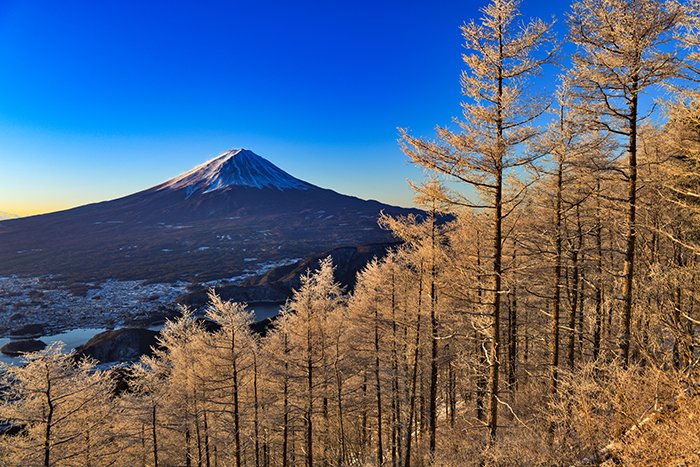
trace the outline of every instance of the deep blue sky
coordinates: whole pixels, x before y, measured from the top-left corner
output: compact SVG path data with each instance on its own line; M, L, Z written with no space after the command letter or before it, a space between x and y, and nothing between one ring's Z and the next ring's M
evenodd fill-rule
M410 205L412 196L405 179L420 179L421 171L409 165L397 146L397 127L407 127L417 134L431 136L435 124L444 124L459 113L462 40L458 26L471 17L477 17L485 1L446 1L262 2L0 1L0 210L25 214L49 211L121 196L157 184L230 148L248 147L299 178L346 193L403 205ZM538 16L548 20L556 14L562 27L565 6L555 1L523 0L524 18Z

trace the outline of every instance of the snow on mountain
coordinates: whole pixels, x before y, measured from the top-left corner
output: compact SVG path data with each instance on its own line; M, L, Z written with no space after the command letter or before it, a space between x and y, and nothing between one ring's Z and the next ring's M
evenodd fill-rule
M66 280L91 281L106 279L204 282L238 276L248 271L258 270L262 265L287 258L304 258L343 246L382 243L393 240L391 234L378 226L377 219L382 211L390 215L421 215L421 211L393 206L342 194L297 179L250 151L242 149L228 152L169 181L117 199L85 205L63 211L0 222L0 276L58 274Z
M315 186L292 176L250 150L242 149L234 149L226 152L213 159L158 186L157 190L178 190L185 189L188 197L196 193L207 193L232 187L270 188L280 190L307 190Z

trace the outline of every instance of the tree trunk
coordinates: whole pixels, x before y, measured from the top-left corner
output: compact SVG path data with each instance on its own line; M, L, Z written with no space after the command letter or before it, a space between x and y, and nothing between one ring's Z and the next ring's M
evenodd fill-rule
M632 81L630 110L629 117L628 176L628 212L626 242L624 265L623 304L622 329L619 345L620 356L625 367L629 364L633 295L634 264L636 239L636 199L637 177L637 129L638 95L639 77L634 75Z
M557 180L556 211L555 216L555 255L554 278L554 293L551 324L550 359L551 370L550 379L550 392L552 396L556 395L558 387L559 353L559 326L561 306L561 280L562 258L562 219L563 215L562 208L563 172L563 161L561 158L558 163Z
M493 273L493 298L490 337L489 366L489 419L488 423L489 433L489 444L493 444L496 438L498 421L498 400L500 363L498 357L500 342L500 314L502 279L501 275L502 245L502 169L499 168L496 184L497 188L495 202L496 207L494 218L494 250Z
M307 467L313 467L313 383L313 361L312 354L313 350L312 333L311 328L312 324L309 318L307 333L307 391L306 426L306 453Z
M282 458L282 463L283 467L288 467L288 451L289 423L289 401L288 397L289 375L289 365L287 357L289 351L288 344L288 337L285 330L283 331L284 351L285 358L284 363L283 392L283 435Z
M241 467L242 464L241 459L240 425L239 400L238 369L237 365L236 344L235 340L236 336L235 328L232 328L231 333L231 356L232 360L233 396L234 436L234 440L235 444L234 449L236 463L236 467Z
M198 466L202 466L203 453L202 452L202 438L200 429L199 418L199 413L197 401L198 399L197 395L197 391L195 390L194 404L195 416L194 423L195 421L195 431L197 444L198 462Z
M154 403L152 407L152 435L153 451L153 455L154 467L158 467L158 451L157 432L156 428L157 422L157 413L156 404ZM50 464L46 464L47 466Z
M479 333L475 328L475 350L478 357L478 361L476 385L476 415L478 420L482 421L486 420L484 399L488 385L488 382L486 377L487 361L484 349L482 348L483 340ZM477 261L477 270L479 273L477 277L478 287L477 293L479 306L481 305L483 298L482 275L480 274L482 265L481 261L480 232L477 230L476 237Z
M493 231L492 310L490 335L489 368L489 401L488 439L489 445L493 444L496 438L498 422L498 396L500 363L498 359L500 343L500 315L502 284L502 233L503 211L503 162L505 155L503 100L503 88L504 38L502 27L500 24L498 38L499 48L496 114L497 157L495 169L495 181Z
M508 371L508 383L511 391L515 391L517 383L516 377L517 361L517 286L514 280L512 287L511 296L511 301L509 309L508 322L509 335L508 340L508 362L509 366ZM513 254L513 259L515 262L515 251Z
M203 410L204 440L205 463L206 467L210 467L210 447L209 443L208 420L207 409L205 405Z
M46 376L47 388L45 393L47 409L45 433L44 434L44 466L49 467L51 463L51 433L53 421L54 410L55 410L53 397L51 391L52 385L50 370L47 364L46 369Z
M673 293L673 328L674 339L673 348L673 364L675 369L678 370L682 367L682 349L681 351L683 337L685 333L682 324L682 288L677 284ZM681 247L678 245L674 245L674 258L675 266L678 268L682 267Z
M258 385L257 381L258 377L257 354L257 350L253 348L253 370L254 374L253 383L254 407L254 422L255 466L260 467L260 460L259 455L260 451L259 442L259 414L258 391Z
M436 258L435 254L436 240L435 210L433 209L431 223L431 282L430 286L431 292L431 306L430 310L431 328L431 355L430 364L431 372L430 376L428 418L429 430L429 453L434 454L436 446L437 402L438 366L438 341L437 328L436 305L437 300L436 291Z
M368 402L368 375L366 369L363 373L362 398L363 402L362 409L362 424L360 444L360 451L364 452L368 443L368 414L367 410Z
M596 225L595 229L596 251L596 275L595 306L595 319L593 339L593 359L597 360L599 356L601 347L601 341L603 314L602 304L603 278L602 261L603 263L602 238L602 224L600 202L600 178L596 177Z
M423 285L422 278L423 274L422 263L419 269L419 282L418 297L416 317L416 327L412 374L411 385L410 405L409 409L408 428L406 431L406 444L405 467L410 467L412 442L414 428L413 423L415 417L419 361L420 353L420 339L421 317L422 295Z
M345 465L347 457L346 452L346 446L344 422L343 400L342 389L343 381L341 372L339 368L339 361L340 347L338 341L336 341L336 355L334 367L335 377L336 381L338 414L339 432L340 453L339 460L339 466Z
M379 466L383 465L384 458L383 447L382 416L381 382L380 379L380 357L379 324L378 305L375 303L374 310L374 341L375 363L374 367L377 415L377 462Z
M191 467L192 465L191 443L190 439L191 437L190 430L189 426L188 426L185 431L185 444L186 448L185 453L185 463L186 467Z
M578 273L578 314L577 331L576 333L579 358L583 358L583 349L584 327L585 316L584 312L585 300L585 259L583 247L584 238L580 216L579 205L576 209L577 224L578 246L579 255L578 260L579 264Z
M395 467L401 466L401 409L399 393L399 378L398 343L396 309L396 281L395 272L392 268L391 277L391 298L392 320L392 408L393 413L392 417L393 421L392 436L392 465Z
M572 271L569 297L570 311L568 326L568 360L569 368L573 370L575 363L576 324L579 300L580 265L579 263L580 249L576 241L572 242L573 247L571 253Z

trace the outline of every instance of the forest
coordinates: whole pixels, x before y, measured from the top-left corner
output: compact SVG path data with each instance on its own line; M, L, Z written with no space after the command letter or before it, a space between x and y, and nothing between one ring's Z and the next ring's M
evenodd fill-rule
M59 345L26 356L26 365L2 368L0 464L10 466L267 466L676 465L700 465L700 299L698 295L700 247L700 0L576 0L564 19L567 37L557 39L553 22L522 17L518 0L492 0L481 11L481 19L463 24L462 114L428 138L401 129L400 146L411 162L425 168L426 180L413 186L425 216L379 219L402 243L384 258L371 261L358 276L354 291L344 290L334 279L330 258L306 276L264 336L251 331L252 316L245 304L226 302L212 293L205 320L188 310L165 326L157 353L127 367L105 368L62 352ZM556 76L555 93L538 89L536 78L547 72Z

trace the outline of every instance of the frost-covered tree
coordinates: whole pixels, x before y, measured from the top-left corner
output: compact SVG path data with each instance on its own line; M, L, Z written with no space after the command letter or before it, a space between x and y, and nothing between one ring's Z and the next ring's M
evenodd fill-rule
M118 421L121 426L118 438L122 450L120 462L149 462L155 465L191 465L204 458L203 447L206 442L206 431L201 435L204 400L202 377L199 371L204 351L202 343L206 331L190 311L185 309L179 318L168 322L161 333L159 346L152 357L144 357L132 367L128 377L129 389L117 400L120 411Z
M300 406L305 431L304 452L307 466L313 466L317 455L317 448L315 442L319 437L319 426L324 415L328 401L327 394L330 363L330 342L325 329L326 320L343 302L341 286L334 280L334 269L330 257L321 261L317 271L308 273L302 276L299 289L295 291L287 306L288 317L284 322L288 338L289 352L286 361L291 380L295 389L295 400Z
M609 156L615 146L614 141L601 132L589 131L584 118L574 107L569 82L564 80L555 96L556 104L552 110L555 117L535 144L538 150L548 157L537 169L539 179L529 201L532 212L525 227L520 229L519 242L533 261L527 266L533 280L531 289L550 302L551 315L549 336L550 392L556 395L559 367L563 350L567 350L569 367L573 367L576 353L575 345L578 337L579 347L583 347L584 319L584 286L592 283L597 290L595 296L596 317L601 314L602 294L602 271L591 271L583 256L596 257L602 268L602 252L587 248L586 239L593 234L601 247L602 218L600 205L606 178L609 174ZM544 275L537 280L537 272ZM564 318L568 308L568 320ZM562 334L569 339L564 341Z
M522 200L523 187L516 185L512 191L507 189L507 178L516 174L518 169L531 163L535 155L523 152L522 146L540 131L532 122L546 110L546 99L532 99L528 93L531 78L539 73L544 65L552 60L553 50L546 50L551 42L551 25L536 19L522 25L518 22L519 2L515 0L494 0L482 9L483 16L479 22L471 21L462 27L467 52L462 56L467 69L462 74L462 92L467 99L462 105L462 118L457 120L458 130L442 127L437 127L437 142L415 137L402 130L402 149L416 163L478 190L481 196L481 201L471 201L465 196L454 193L445 193L442 199L460 206L487 210L489 214L491 248L489 254L491 283L488 288L491 312L490 350L488 355L489 373L489 389L488 406L490 439L495 439L498 425L498 401L500 366L499 356L502 298L504 294L503 283L503 258L504 222Z
M112 399L113 383L110 372L96 369L93 362L85 360L76 363L74 355L63 353L61 345L51 345L43 351L27 355L23 366L3 365L0 369L0 386L6 389L0 405L0 418L15 427L19 434L0 437L2 464L10 466L42 465L46 466L61 465L85 466L103 464L107 456L113 453L109 440L111 435Z
M619 170L628 188L620 201L626 211L623 279L622 290L622 327L619 339L620 356L625 364L629 363L631 335L635 257L637 233L638 125L647 115L640 99L650 88L662 84L679 73L679 60L677 50L668 47L673 38L673 33L683 16L683 9L678 2L661 0L581 0L574 3L569 17L570 39L578 48L573 57L572 79L579 104L578 109L588 117L596 126L622 138L626 149L626 167Z
M249 463L246 446L255 445L256 439L249 441L259 420L255 416L257 409L254 396L251 392L256 370L257 341L251 330L252 315L241 303L225 302L215 295L210 293L210 305L207 311L207 317L220 326L219 330L205 335L204 342L206 359L202 361L199 370L199 377L204 381L205 399L207 406L205 414L209 414L208 426L218 447L219 459L223 462L240 467ZM255 459L259 454L256 449L251 458Z

